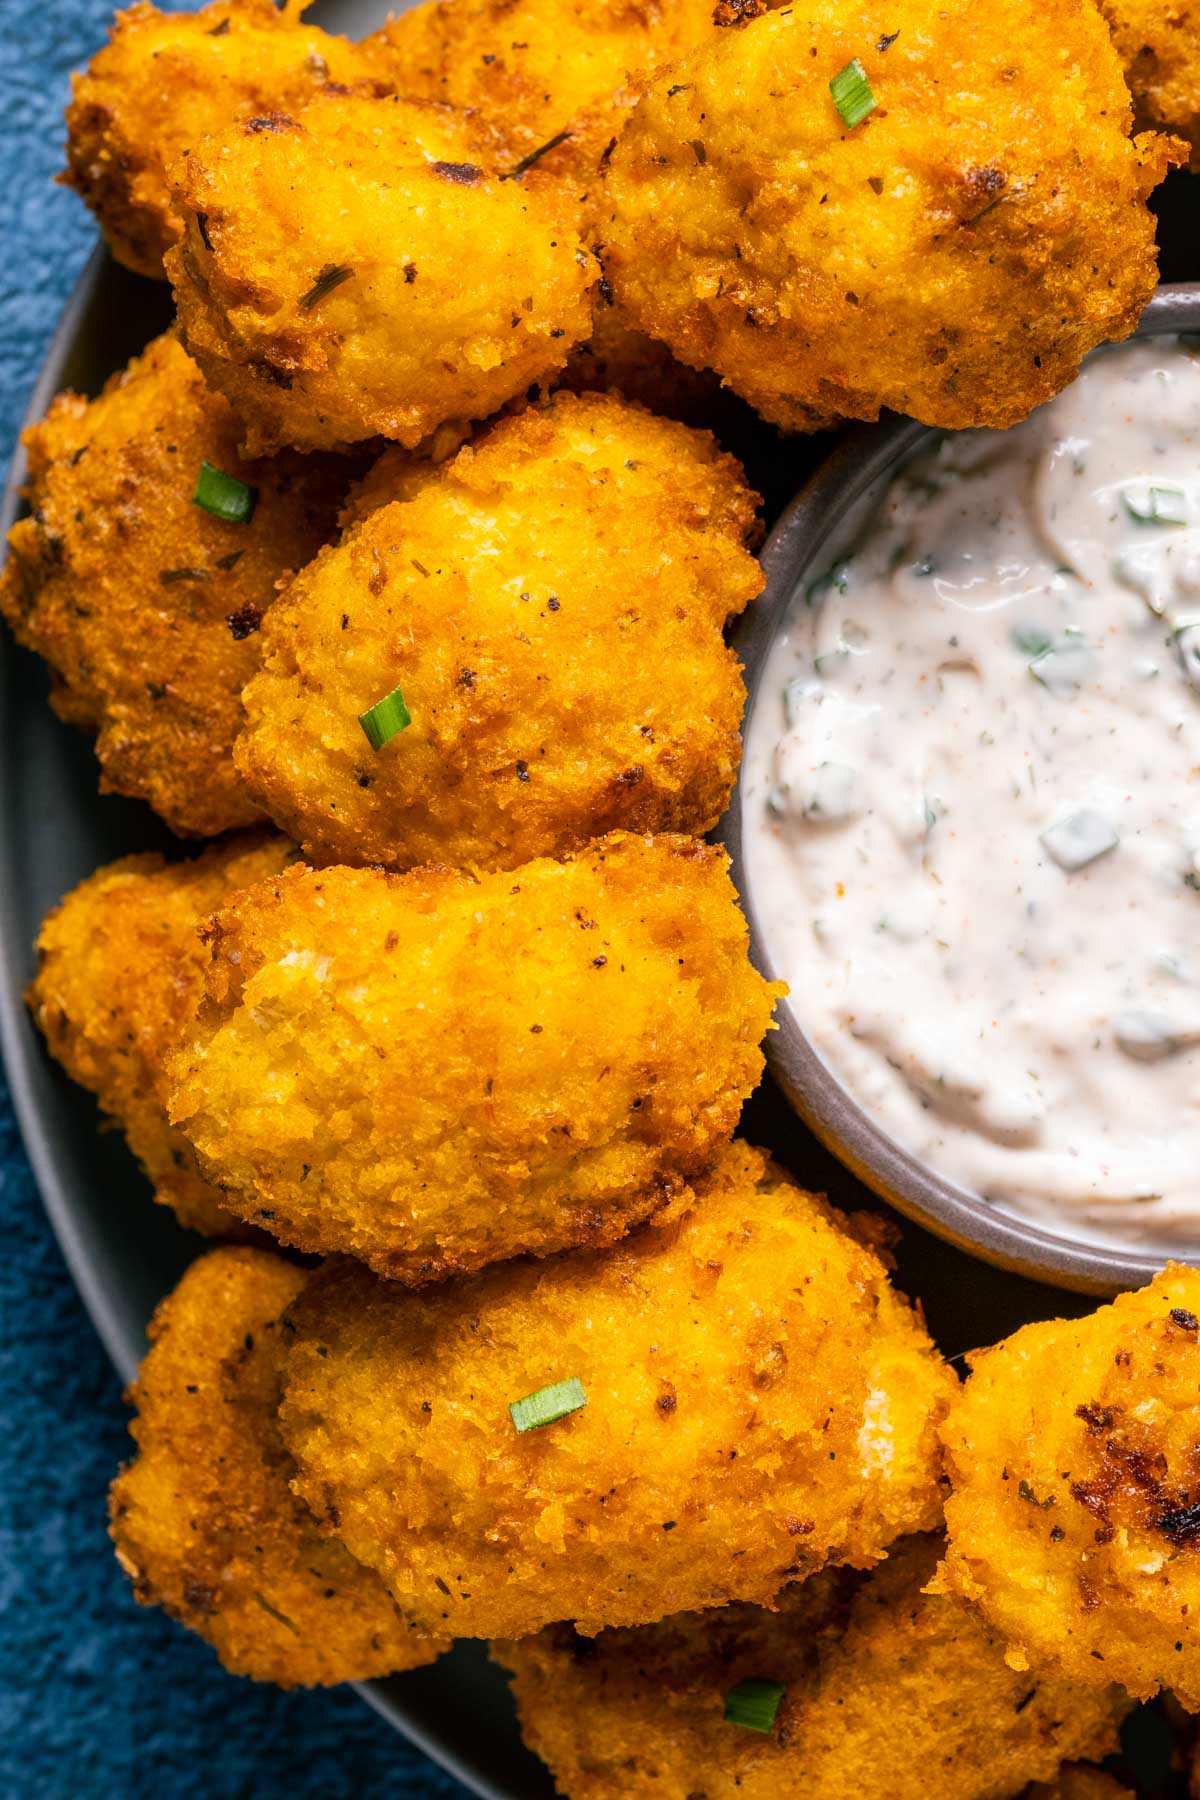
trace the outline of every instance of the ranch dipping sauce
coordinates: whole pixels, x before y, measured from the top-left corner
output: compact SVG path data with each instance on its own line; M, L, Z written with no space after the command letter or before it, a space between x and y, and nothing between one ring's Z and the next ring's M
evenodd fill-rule
M1156 339L1097 354L1070 388L1015 429L949 436L905 464L858 544L800 596L770 655L747 737L743 778L744 852L764 938L802 1029L845 1088L899 1142L958 1185L1071 1238L1181 1249L1200 1242L1200 358L1179 339Z

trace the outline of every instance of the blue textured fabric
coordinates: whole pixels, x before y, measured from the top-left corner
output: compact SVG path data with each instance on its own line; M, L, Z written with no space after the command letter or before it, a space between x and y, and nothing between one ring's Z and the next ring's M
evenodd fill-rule
M0 1082L0 1651L0 1796L7 1800L54 1800L101 1794L125 1800L198 1795L213 1800L286 1795L291 1800L337 1800L385 1794L398 1800L463 1800L466 1791L404 1742L352 1693L283 1694L223 1675L210 1651L156 1612L137 1608L113 1559L105 1528L105 1487L128 1445L117 1381L91 1329L48 1229ZM0 462L5 463L58 312L95 238L91 222L75 197L50 184L61 157L61 117L70 71L103 40L111 9L108 0L0 0Z

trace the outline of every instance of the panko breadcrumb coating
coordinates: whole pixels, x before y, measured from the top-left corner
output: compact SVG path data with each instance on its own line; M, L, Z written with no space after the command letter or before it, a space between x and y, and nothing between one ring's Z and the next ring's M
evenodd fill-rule
M1092 0L1065 0L1051 11L1030 0L1002 0L984 8L959 0L933 9L904 0L884 12L863 0L817 0L812 8L783 8L727 30L659 77L638 105L609 162L602 258L608 280L632 323L664 342L685 362L714 369L769 421L803 431L840 416L873 420L885 406L942 427L1011 425L1066 385L1095 344L1130 333L1156 282L1154 222L1144 202L1174 154L1170 139L1128 139L1129 105L1117 57ZM842 123L828 83L856 57L865 69L877 107L852 129Z
M648 1228L609 1250L504 1264L470 1280L409 1294L349 1262L327 1265L288 1316L295 1327L280 1426L300 1468L296 1489L363 1562L378 1569L404 1611L427 1630L458 1636L522 1636L565 1617L589 1632L746 1599L768 1603L782 1586L837 1562L869 1566L899 1534L935 1525L941 1508L936 1423L956 1383L905 1300L890 1288L882 1260L839 1214L795 1185L760 1152L736 1142L701 1188L695 1208L670 1228ZM508 1405L571 1377L581 1381L587 1404L556 1422L518 1434Z
M247 455L280 447L331 448L381 435L412 448L447 421L481 419L558 370L589 328L594 259L577 241L572 200L550 184L535 190L494 177L471 159L464 126L444 108L349 95L325 95L298 114L271 113L208 139L180 164L178 198L186 216L185 239L166 256L185 344L211 381L225 392L245 422Z
M636 72L669 63L712 32L712 0L430 0L402 11L361 45L385 79L407 97L443 102L467 112L473 152L489 165L505 171L537 153L538 175L575 180L589 176L637 97Z
M937 1540L919 1537L902 1545L866 1580L824 1577L783 1595L778 1613L743 1605L582 1640L565 1624L537 1636L493 1646L494 1657L511 1672L526 1742L548 1763L560 1793L572 1800L783 1800L809 1795L815 1800L1006 1800L1033 1778L1052 1778L1064 1756L1102 1756L1116 1747L1116 1727L1131 1703L1117 1691L1034 1680L1006 1667L1002 1644L965 1604L921 1592L937 1563ZM786 1684L771 1730L761 1733L724 1720L725 1696L747 1677Z
M1200 4L1191 0L1098 0L1100 10L1109 26L1133 101L1135 120L1139 128L1157 128L1173 132L1190 143L1192 170L1200 169Z
M101 868L74 889L45 919L38 940L39 966L28 993L29 1006L51 1052L72 1078L97 1095L101 1108L123 1128L131 1150L154 1186L156 1199L172 1207L182 1224L212 1236L247 1236L247 1227L223 1208L220 1195L200 1176L190 1145L167 1121L162 1083L164 1058L189 1021L202 992L207 953L199 932L209 916L239 888L277 873L288 862L293 847L265 834L250 834L208 850L193 861L167 864L158 854L135 855Z
M67 112L67 170L63 178L95 213L114 257L139 274L162 278L164 253L179 238L181 223L171 196L169 173L177 158L214 129L260 114L303 107L326 82L375 84L377 69L364 52L344 39L299 23L307 0L287 0L280 12L270 0L218 0L196 12L165 13L142 2L116 14L110 41L73 80L73 97Z
M418 1284L528 1251L542 1256L576 1244L607 1244L650 1215L675 1216L729 1136L764 1066L760 1047L777 990L753 971L724 853L682 837L639 838L617 834L564 863L538 860L508 874L295 869L244 894L217 919L205 997L189 1047L179 1053L170 1110L235 1211L303 1250L353 1253L387 1277Z
M340 1543L324 1534L288 1485L293 1467L277 1431L282 1366L279 1316L304 1286L305 1273L269 1252L228 1247L210 1252L191 1266L173 1293L158 1306L149 1330L151 1346L128 1398L138 1411L131 1429L139 1454L112 1483L109 1521L119 1560L142 1604L155 1604L210 1643L228 1671L289 1687L367 1678L431 1663L447 1644L420 1635L406 1622L376 1575L355 1561Z
M247 722L236 751L239 770L264 809L317 860L408 868L424 863L509 869L538 856L567 854L612 830L707 832L724 811L737 767L744 686L721 629L762 589L762 573L744 543L756 525L755 497L711 438L611 396L562 394L498 425L435 472L400 471L405 500L380 509L296 578L263 627L263 665L243 694ZM399 686L412 722L377 751L366 738L359 717Z
M1011 1666L1097 1684L1115 1680L1141 1699L1168 1687L1191 1712L1200 1706L1200 1270L1171 1265L1143 1290L1122 1295L1083 1319L1030 1324L991 1350L974 1353L970 1379L942 1430L954 1489L946 1510L949 1546L939 1582L977 1604L1008 1643Z
M21 642L47 659L55 678L51 702L60 716L95 734L103 789L146 800L180 835L215 835L263 817L233 765L232 745L242 722L240 691L259 661L259 625L290 571L307 563L336 529L337 511L354 466L342 458L287 455L245 463L237 456L240 427L226 400L208 389L199 371L172 336L156 340L91 402L74 393L59 394L45 419L25 433L30 511L9 533L9 557L0 579L0 610ZM258 498L249 524L224 522L192 501L204 461L254 488Z

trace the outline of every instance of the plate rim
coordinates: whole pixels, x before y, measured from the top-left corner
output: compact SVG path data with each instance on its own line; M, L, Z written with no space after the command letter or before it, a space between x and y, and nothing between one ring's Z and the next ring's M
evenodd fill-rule
M23 991L18 987L13 958L0 954L0 1056L24 1152L31 1166L41 1205L91 1323L124 1386L132 1380L138 1365L85 1248L62 1184L34 1093L27 1035L29 1026ZM56 323L23 413L0 504L0 535L4 538L21 512L28 465L23 440L26 429L43 417L61 386L61 370L88 310L94 304L109 254L99 243L92 249ZM14 881L14 858L0 852L0 941L8 945L19 932L20 908ZM15 842L14 795L8 783L0 780L0 847Z

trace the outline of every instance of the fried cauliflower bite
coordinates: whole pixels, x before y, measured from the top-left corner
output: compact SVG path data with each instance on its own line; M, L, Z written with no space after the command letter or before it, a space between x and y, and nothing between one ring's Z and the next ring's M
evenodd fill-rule
M636 73L671 62L712 32L712 0L428 0L391 19L361 45L384 79L408 97L443 102L467 113L473 154L504 171L537 154L538 175L577 181L591 176L607 144L618 134L638 92Z
M583 1640L564 1624L524 1640L493 1645L493 1656L511 1673L526 1742L547 1762L560 1793L572 1800L788 1800L798 1795L844 1800L882 1794L889 1800L1006 1800L1033 1778L1052 1778L1065 1756L1102 1756L1116 1747L1116 1726L1131 1703L1117 1691L1036 1680L1007 1668L1001 1643L964 1603L921 1592L937 1562L937 1541L919 1537L901 1545L865 1581L827 1575L783 1594L778 1612L740 1605ZM786 1684L771 1731L760 1733L724 1719L725 1697L747 1677Z
M297 1491L364 1563L377 1568L405 1613L424 1629L459 1636L522 1636L564 1618L588 1632L744 1599L768 1603L782 1585L833 1563L872 1564L900 1534L934 1525L941 1513L936 1424L956 1383L907 1302L890 1288L882 1261L825 1202L799 1189L758 1150L735 1142L700 1188L696 1207L671 1226L645 1229L615 1248L503 1265L471 1279L409 1294L348 1261L327 1265L289 1315L294 1330L280 1428L299 1466ZM587 1404L556 1422L518 1434L508 1405L571 1377L581 1381Z
M1192 170L1200 169L1200 4L1193 0L1097 0L1124 68L1138 126L1174 132L1190 143Z
M397 1281L418 1284L527 1252L543 1256L576 1244L608 1244L649 1216L674 1217L734 1130L743 1100L759 1081L775 987L753 971L724 853L685 838L615 835L565 863L542 861L479 878L440 868L390 876L379 870L293 870L244 894L217 918L206 992L190 1042L178 1055L170 1110L233 1210L302 1250L351 1253Z
M199 371L172 336L159 337L91 402L74 393L59 394L45 419L27 431L29 515L13 526L0 586L0 610L21 643L46 658L54 676L52 703L60 716L95 734L102 789L145 800L180 835L214 835L262 818L233 764L231 745L242 721L240 691L258 663L258 626L290 570L308 562L336 529L337 510L352 472L341 458L286 455L244 464L237 456L239 426L226 400L208 390ZM192 502L198 476L204 461L254 488L258 498L249 524L228 523Z
M634 325L664 341L683 362L714 369L765 418L788 429L810 430L838 416L873 420L885 405L937 427L1009 426L1064 387L1095 344L1130 333L1156 282L1154 222L1144 202L1175 153L1171 140L1126 137L1130 110L1117 57L1091 0L1066 0L1051 12L1028 0L1004 0L983 9L961 0L933 9L905 0L882 11L865 0L816 0L806 9L784 8L722 32L656 80L633 114L608 164L602 258L613 292ZM829 91L829 81L858 57L878 104L853 130L844 125Z
M562 366L573 345L587 335L594 260L577 241L573 201L550 184L536 191L486 173L469 158L464 128L446 109L386 99L326 95L294 117L276 112L208 139L178 166L178 198L187 220L184 240L167 254L185 345L243 418L247 455L280 447L331 448L379 435L413 447L449 420L484 418Z
M283 1372L278 1318L304 1285L305 1273L270 1253L242 1247L213 1250L191 1266L173 1293L159 1305L149 1330L151 1346L128 1398L138 1411L131 1429L139 1454L112 1483L109 1525L119 1560L141 1604L156 1604L211 1645L228 1671L292 1688L367 1678L431 1663L446 1645L413 1630L375 1574L355 1561L341 1543L323 1533L289 1486L293 1466L279 1436L276 1416Z
M260 114L303 107L326 82L375 84L376 69L364 52L345 40L299 22L306 0L289 0L279 12L270 0L216 0L198 12L165 13L139 2L116 15L110 41L73 80L73 97L67 112L67 170L61 179L76 191L96 215L114 257L136 273L161 278L163 255L180 236L181 222L171 192L169 172L176 160L212 129Z
M239 888L278 873L292 854L292 846L263 834L250 834L209 849L192 862L166 863L158 854L133 855L98 870L70 893L45 919L38 938L38 970L26 998L53 1056L73 1079L95 1094L103 1111L119 1124L160 1201L171 1206L182 1224L210 1236L248 1236L246 1225L223 1208L220 1194L201 1177L190 1144L167 1121L162 1083L164 1057L190 1019L202 992L207 953L199 932L209 916Z
M400 470L402 500L376 511L301 574L264 624L262 667L243 693L246 723L236 751L239 770L264 809L318 860L408 868L424 863L509 869L542 855L562 856L615 829L706 833L723 813L736 772L744 686L721 629L762 588L762 573L744 543L756 524L755 497L711 438L610 396L563 394L501 423L436 471ZM365 735L359 716L400 686L412 723L377 751Z
M939 1582L975 1603L1008 1643L1011 1666L1097 1684L1115 1680L1141 1699L1168 1687L1189 1711L1200 1708L1200 1272L1173 1264L1139 1292L1128 1293L1084 1319L1031 1324L991 1350L974 1354L970 1379L942 1431L954 1490L946 1510L949 1546Z

